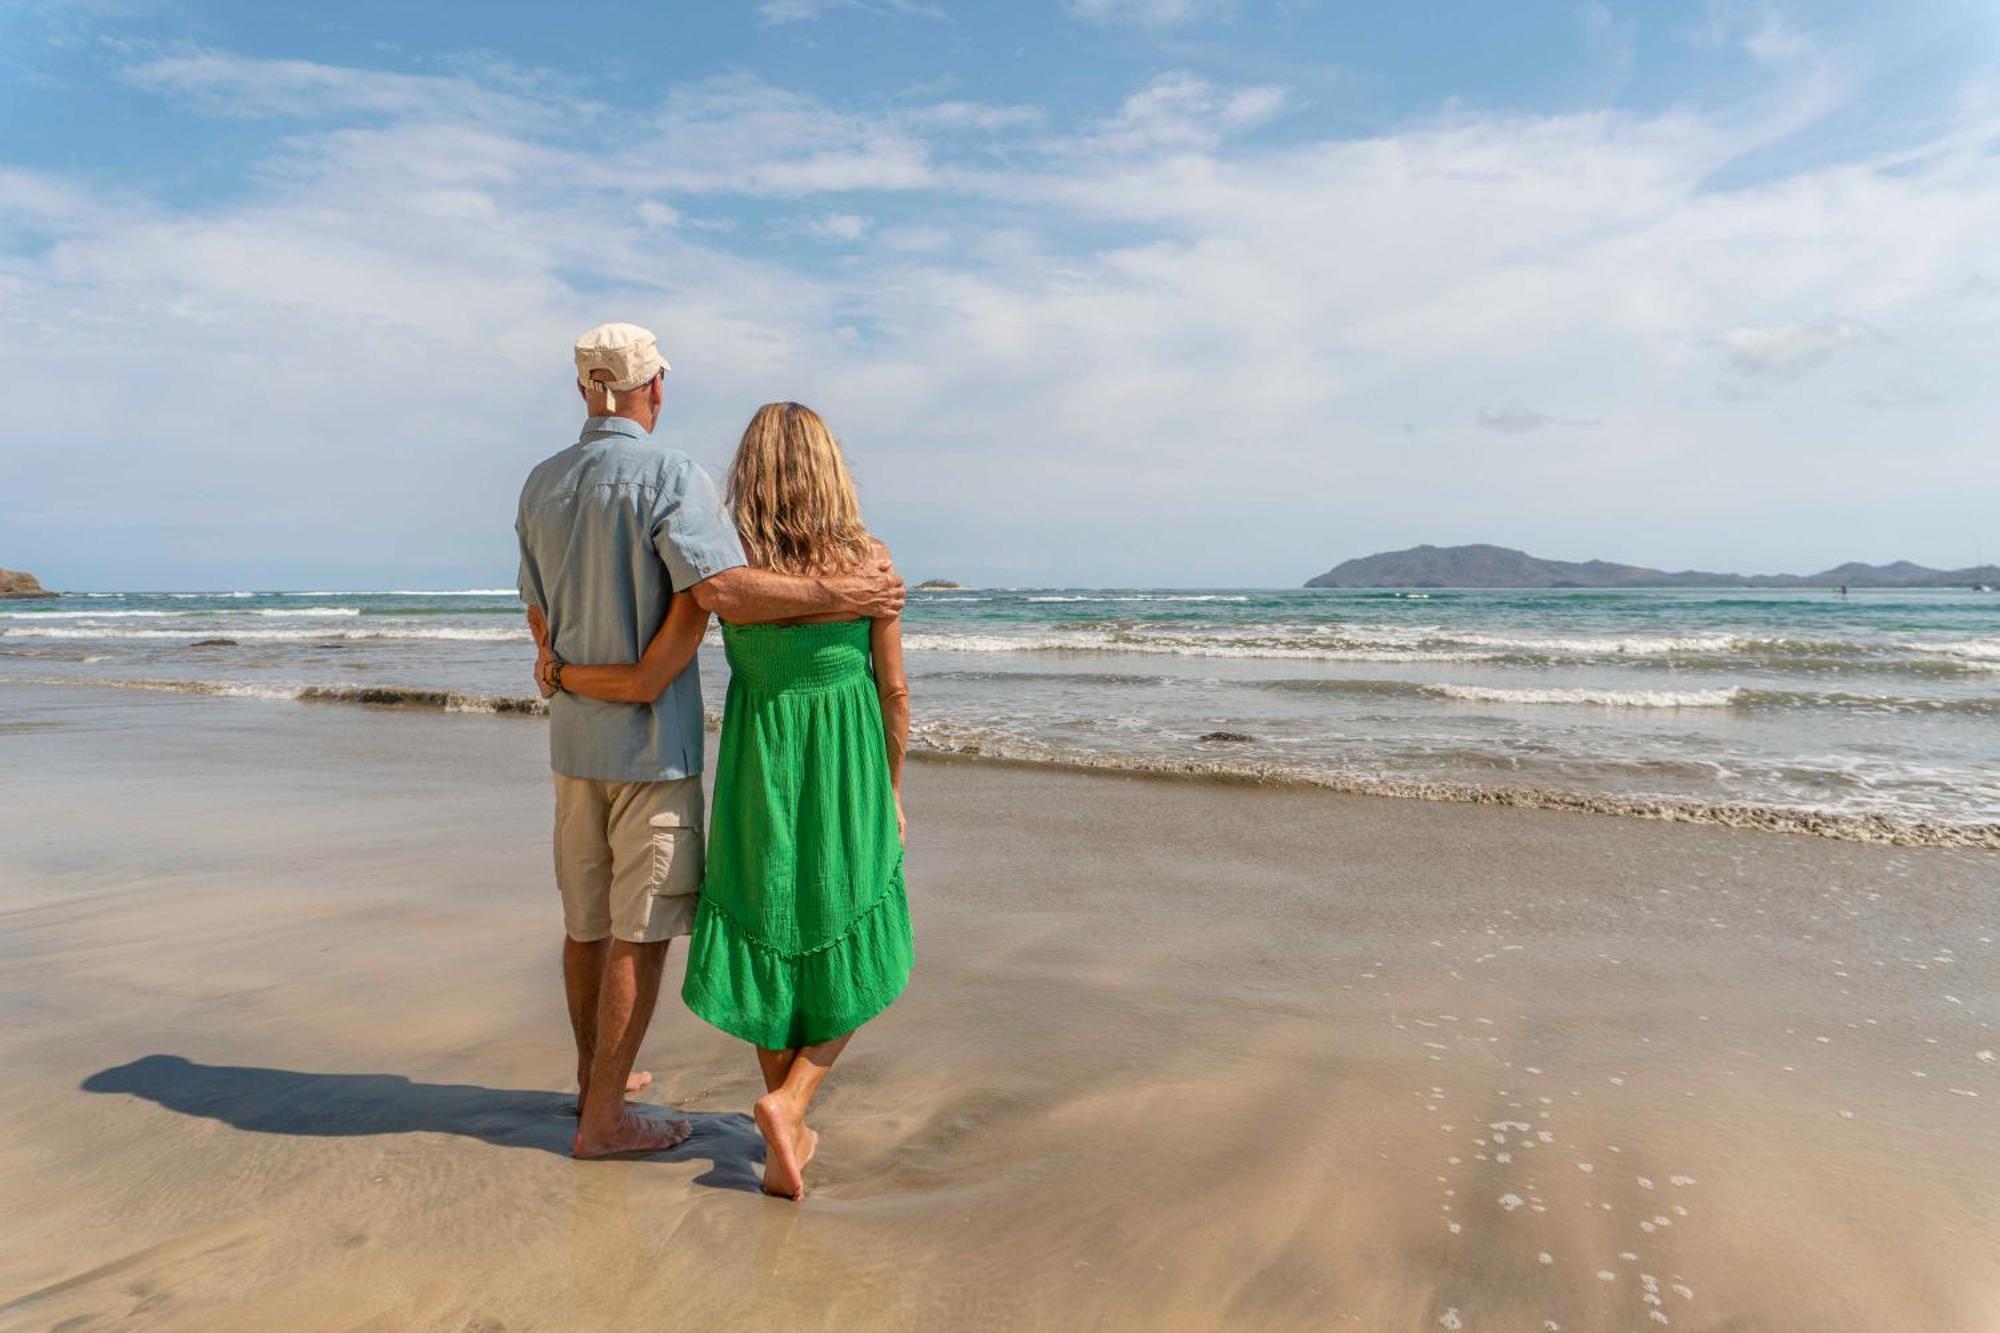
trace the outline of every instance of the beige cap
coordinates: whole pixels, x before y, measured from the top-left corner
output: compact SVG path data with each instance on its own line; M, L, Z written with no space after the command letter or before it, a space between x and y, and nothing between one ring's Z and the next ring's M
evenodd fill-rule
M628 323L607 323L587 331L575 343L574 352L578 381L589 391L603 390L608 411L611 390L631 390L642 386L670 367L658 351L654 334L641 326Z

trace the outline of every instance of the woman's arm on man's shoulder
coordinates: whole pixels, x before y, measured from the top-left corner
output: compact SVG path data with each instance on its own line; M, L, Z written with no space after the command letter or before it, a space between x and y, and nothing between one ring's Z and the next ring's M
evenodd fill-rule
M830 613L870 618L901 613L905 598L905 581L886 558L855 572L838 575L792 575L741 565L720 572L693 585L691 593L702 606L732 624L756 624Z

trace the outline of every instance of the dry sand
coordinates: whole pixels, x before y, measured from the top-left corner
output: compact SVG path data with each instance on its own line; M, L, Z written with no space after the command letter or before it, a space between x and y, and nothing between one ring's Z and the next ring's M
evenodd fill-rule
M0 1327L574 1329L637 1321L640 1327L1595 1329L1991 1330L2000 1327L2000 1070L1993 1061L2000 857L1565 814L930 762L912 768L910 878L920 961L910 993L857 1039L817 1104L823 1147L802 1206L760 1197L749 1055L666 999L645 1052L657 1100L693 1114L692 1144L654 1161L576 1164L564 1157L569 1050L559 991L540 722L86 690L5 689L0 708Z

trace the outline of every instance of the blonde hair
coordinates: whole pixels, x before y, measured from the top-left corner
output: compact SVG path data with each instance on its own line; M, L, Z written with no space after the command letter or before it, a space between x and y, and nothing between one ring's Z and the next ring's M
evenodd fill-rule
M873 539L861 520L858 499L837 440L818 413L794 401L762 405L746 427L728 475L726 497L745 552L753 565L781 572L799 574L836 572L861 564L872 551Z

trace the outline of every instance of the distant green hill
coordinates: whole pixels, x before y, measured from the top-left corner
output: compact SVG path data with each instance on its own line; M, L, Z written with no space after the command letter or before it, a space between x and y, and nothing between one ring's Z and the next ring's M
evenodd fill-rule
M1426 545L1349 560L1307 581L1306 587L1339 588L1471 588L1850 587L1855 588L2000 586L2000 566L1988 565L1946 572L1902 561L1877 567L1853 561L1813 575L1746 575L1693 570L1673 572L1596 560L1578 563L1537 558L1515 549L1477 544L1451 547Z

